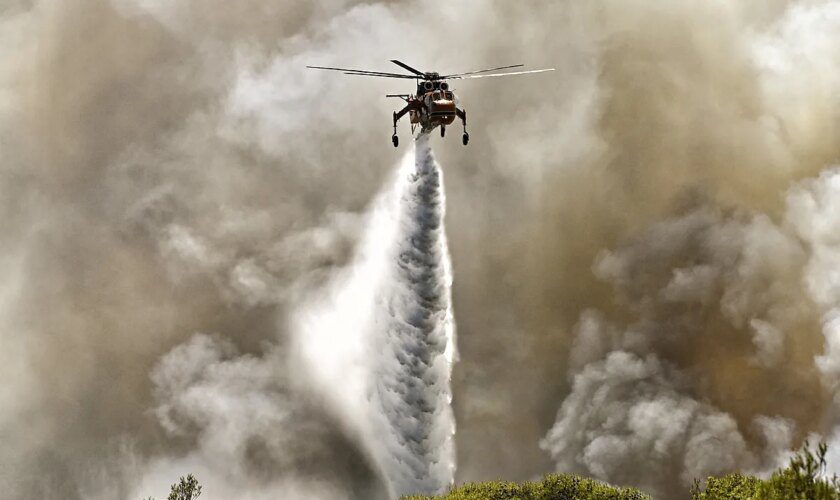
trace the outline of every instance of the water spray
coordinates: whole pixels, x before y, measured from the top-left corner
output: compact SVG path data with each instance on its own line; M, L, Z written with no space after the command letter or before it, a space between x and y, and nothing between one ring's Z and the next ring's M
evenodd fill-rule
M452 280L451 267L443 221L445 208L442 173L430 149L428 133L417 137L415 151L405 156L390 187L378 197L369 215L367 230L355 259L342 276L329 286L325 297L301 315L299 331L302 354L322 390L328 394L351 428L355 428L381 473L391 495L442 492L453 483L455 425L451 407L451 368L456 355L455 331L450 292Z

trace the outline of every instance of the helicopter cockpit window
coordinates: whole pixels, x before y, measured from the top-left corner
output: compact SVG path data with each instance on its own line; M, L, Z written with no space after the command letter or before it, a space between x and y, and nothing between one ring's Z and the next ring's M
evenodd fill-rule
M453 95L452 92L446 91L448 92L443 92L444 98L448 100L452 100L453 99Z

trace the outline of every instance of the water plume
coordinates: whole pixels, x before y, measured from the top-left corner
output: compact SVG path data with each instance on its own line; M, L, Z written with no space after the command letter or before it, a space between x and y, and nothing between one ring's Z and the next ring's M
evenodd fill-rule
M330 285L329 299L313 305L298 318L299 343L305 363L312 369L321 389L332 396L338 412L345 415L348 425L361 435L366 448L386 479L391 495L441 492L454 481L454 421L451 408L451 371L455 353L454 323L450 295L452 277L443 221L445 204L441 170L432 153L426 133L417 138L415 151L406 155L392 183L376 202L370 215L369 225L357 258L342 277Z

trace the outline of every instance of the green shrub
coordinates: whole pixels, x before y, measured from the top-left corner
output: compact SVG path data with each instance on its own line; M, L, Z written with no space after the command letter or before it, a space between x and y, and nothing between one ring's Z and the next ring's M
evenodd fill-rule
M738 474L733 474L718 478L708 477L704 489L696 481L691 497L695 500L729 499L736 500L840 500L840 481L837 476L825 477L827 445L823 443L819 444L815 453L810 450L807 440L802 450L792 457L787 467L774 472L770 479L763 480Z
M701 489L699 481L695 481L695 484L692 490L692 499L697 500L726 499L738 500L754 498L758 487L762 481L756 477L746 476L737 473L721 477L711 477L707 478L705 489Z
M403 500L525 500L650 500L649 496L637 490L628 488L616 488L594 480L572 475L549 474L540 482L513 483L496 481L497 482L470 483L456 488L442 496L403 496Z
M696 500L840 500L840 480L837 476L825 477L827 446L821 442L813 452L806 441L804 448L792 457L787 467L777 471L767 480L735 473L722 477L708 477L703 488L698 480L691 490L691 499ZM442 496L404 496L403 500L622 500L650 499L651 497L635 489L613 487L597 481L572 475L549 474L540 482L513 483L501 482L470 483L457 488Z

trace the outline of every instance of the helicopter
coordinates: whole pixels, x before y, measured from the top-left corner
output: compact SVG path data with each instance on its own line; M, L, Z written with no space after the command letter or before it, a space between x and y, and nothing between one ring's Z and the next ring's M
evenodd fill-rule
M416 92L412 94L386 94L387 98L402 98L406 103L405 107L393 113L393 123L394 131L392 137L393 146L398 148L397 123L404 115L409 114L412 133L418 125L421 129L421 133L430 133L435 127L440 127L441 137L445 137L446 127L459 118L463 125L462 143L465 147L469 141L469 135L466 128L467 118L466 111L457 106L458 101L447 80L482 78L541 73L555 70L554 68L498 73L493 72L524 67L523 63L468 72L442 75L436 72L422 72L398 60L390 60L394 64L413 74L408 74L318 66L307 66L307 68L342 72L347 75L416 80Z

